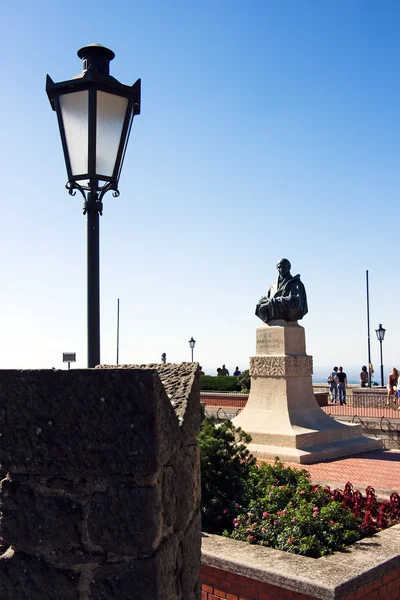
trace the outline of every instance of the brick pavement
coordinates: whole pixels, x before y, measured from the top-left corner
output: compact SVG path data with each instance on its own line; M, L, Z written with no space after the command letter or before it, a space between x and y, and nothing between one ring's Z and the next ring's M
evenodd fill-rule
M379 420L382 419L388 419L394 423L398 423L400 416L400 412L394 406L387 406L379 408L369 407L356 407L350 404L342 406L338 404L330 403L327 406L321 407L327 414L333 417L359 417Z
M304 468L308 470L314 483L326 484L336 487L342 488L349 481L357 488L363 491L369 485L375 488L376 493L382 497L386 497L393 491L400 493L400 450L381 450L364 453L350 457L346 457L318 463L311 465L305 465L291 464L290 466L298 468Z

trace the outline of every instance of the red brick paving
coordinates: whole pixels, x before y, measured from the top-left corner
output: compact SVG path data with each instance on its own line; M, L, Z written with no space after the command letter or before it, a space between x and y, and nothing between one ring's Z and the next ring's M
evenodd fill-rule
M308 470L311 476L312 481L316 483L323 483L343 487L349 480L356 487L363 490L369 485L375 488L377 493L384 496L393 491L400 493L400 450L383 450L369 452L350 457L341 458L309 465L301 465L295 464L289 465L298 468L304 468Z
M364 417L378 420L386 418L397 423L400 417L400 411L391 406L381 408L367 407L355 407L351 405L330 404L327 406L321 407L326 413L333 417L338 417L342 416L351 417Z

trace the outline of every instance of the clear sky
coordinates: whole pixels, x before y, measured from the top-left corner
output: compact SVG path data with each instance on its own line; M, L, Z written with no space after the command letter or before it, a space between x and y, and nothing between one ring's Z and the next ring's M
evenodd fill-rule
M135 119L120 182L120 198L106 197L101 224L101 362L115 363L117 297L121 301L120 362L158 362L163 351L172 363L190 359L189 338L196 338L195 357L210 374L219 366L247 368L249 355L255 352L255 304L276 277L276 261L284 256L292 261L292 274L300 273L308 292L309 313L304 319L308 353L313 355L315 368L327 369L338 363L349 371L367 362L365 269L370 269L371 356L378 376L379 347L374 330L381 322L387 330L384 346L384 365L400 367L399 278L397 271L400 170L399 2L395 0L248 0L173 0L60 2L21 0L1 6L2 88L0 114L2 180L0 234L2 270L0 367L7 368L63 368L62 351L76 351L78 366L86 367L86 224L79 195L71 198L64 188L66 173L56 120L44 91L47 72L57 82L81 72L77 49L96 41L115 51L110 73L127 85L142 77L142 114Z

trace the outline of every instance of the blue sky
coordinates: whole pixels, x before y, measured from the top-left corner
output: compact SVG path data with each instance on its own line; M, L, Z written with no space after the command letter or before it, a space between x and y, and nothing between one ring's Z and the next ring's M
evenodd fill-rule
M76 50L96 40L116 52L110 73L127 85L142 77L142 114L135 119L120 182L120 198L106 197L101 224L101 362L115 363L117 297L121 302L120 362L158 362L163 351L171 363L190 359L189 338L196 338L195 357L210 374L221 364L244 369L255 349L255 304L276 277L275 263L282 255L292 260L292 273L300 273L308 292L309 313L304 319L308 353L313 355L316 371L341 363L348 371L367 362L365 270L369 268L372 360L378 375L380 349L373 330L381 323L387 330L384 346L384 365L400 367L398 303L400 288L397 274L400 131L399 41L400 7L397 1L347 0L324 3L319 0L187 1L97 1L60 3L25 0L1 7L3 91L0 98L1 163L3 167L0 249L3 261L0 307L1 330L0 365L5 368L62 367L62 351L76 351L79 366L86 366L86 225L79 196L71 198L64 188L66 173L56 121L44 91L46 73L58 82L81 72Z

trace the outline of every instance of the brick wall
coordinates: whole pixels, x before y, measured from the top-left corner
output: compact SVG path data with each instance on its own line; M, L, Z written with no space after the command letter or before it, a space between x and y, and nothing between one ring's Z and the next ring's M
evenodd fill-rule
M202 600L320 600L320 597L312 596L283 588L217 568L205 565L201 566ZM339 592L332 590L332 599L343 600L400 600L400 569L395 569L372 581L345 596Z
M205 403L208 406L213 406L235 408L241 409L245 407L248 399L248 395L230 395L225 393L221 394L212 393L208 394L206 390L205 392L201 392L201 402Z
M247 403L248 395L243 394L239 395L224 393L219 394L214 392L210 393L206 391L201 391L201 402L205 403L208 406L228 407L231 408L243 409ZM328 406L328 392L323 392L317 391L314 395L319 406Z
M218 568L202 565L201 571L202 591L202 600L305 600L319 600L315 597L300 593L288 590L260 581L232 573Z

